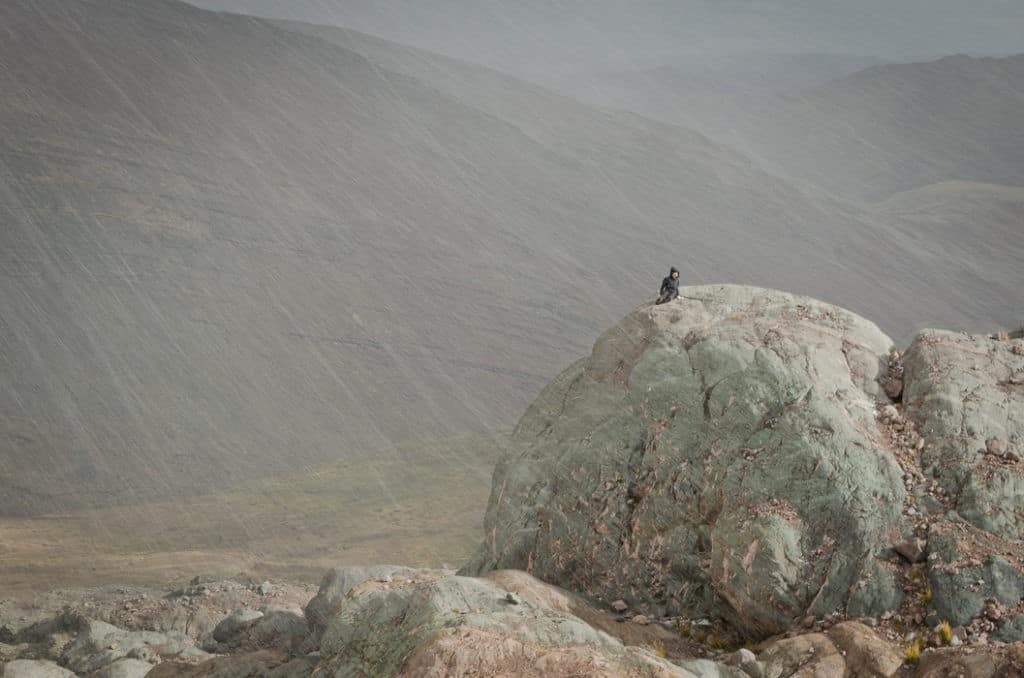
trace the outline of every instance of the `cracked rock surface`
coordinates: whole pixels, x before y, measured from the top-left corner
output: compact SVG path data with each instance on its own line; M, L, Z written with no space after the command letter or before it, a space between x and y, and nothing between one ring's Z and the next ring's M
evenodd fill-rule
M903 470L876 420L878 403L889 401L882 384L889 373L891 342L874 324L845 310L807 298L751 287L708 286L687 288L679 301L636 311L598 339L591 356L570 367L541 394L517 427L514 448L495 470L483 544L463 572L475 574L498 568L523 568L543 579L609 603L621 598L635 608L652 612L721 618L748 637L762 637L785 630L797 620L855 607L860 615L872 616L899 606L902 591L891 568L877 559L911 529L904 514L907 496Z

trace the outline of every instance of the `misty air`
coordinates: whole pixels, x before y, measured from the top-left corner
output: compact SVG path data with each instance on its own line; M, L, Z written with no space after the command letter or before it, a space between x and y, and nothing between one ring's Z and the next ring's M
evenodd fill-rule
M4 0L0 1L0 677L15 678L611 676L701 678L1024 676L1024 2L953 0Z

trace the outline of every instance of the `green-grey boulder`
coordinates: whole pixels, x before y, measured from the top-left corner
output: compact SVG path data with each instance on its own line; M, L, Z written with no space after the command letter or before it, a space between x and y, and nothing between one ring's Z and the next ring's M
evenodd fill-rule
M986 598L994 598L1003 605L1016 607L1024 594L1024 450L1024 341L931 330L920 333L904 356L905 378L904 398L906 415L915 421L925 442L920 461L925 469L943 487L948 520L937 520L930 527L928 568L933 604L940 617L961 625L981 613Z
M876 403L887 399L879 383L893 343L874 324L848 311L807 298L745 286L686 287L679 301L640 308L599 338L591 355L564 371L533 403L515 430L513 447L495 471L482 546L461 572L474 575L498 568L517 568L606 603L622 598L634 609L723 618L750 637L763 637L783 630L802 617L845 610L862 580L884 576L875 561L904 531L902 511L906 497L900 468L886 447L876 423ZM854 598L860 614L878 614L899 604L900 589L886 581L887 595Z
M1024 615L1015 615L1002 623L993 635L997 640L1008 643L1024 641Z
M967 524L948 522L935 523L930 531L929 546L932 554L928 563L929 580L932 593L932 604L939 618L958 626L968 624L970 620L982 613L986 600L992 598L1005 605L1016 607L1024 597L1024 574L1004 557L993 554L998 545L991 542L984 533Z
M128 657L146 660L177 656L193 646L192 641L180 632L161 633L148 631L127 631L98 620L84 619L74 640L62 651L61 662L78 674L89 673L100 669L124 657Z
M239 608L220 621L214 629L212 633L213 640L222 643L228 642L232 639L240 632L264 616L264 612L245 608Z
M1024 425L1024 341L995 339L929 329L918 335L904 357L905 371L905 399L907 415L919 421L919 430L926 442L922 457L922 464L933 472L955 503L956 511L976 526L1002 539L1018 541L1024 538Z
M5 678L75 678L76 674L50 661L42 660L16 660L0 665L0 677Z
M93 678L144 678L154 666L149 663L141 660L129 658L122 658L104 667L93 674Z
M530 592L524 592L511 604L507 591L492 580L451 576L409 584L369 583L353 590L345 599L322 636L319 674L341 677L359 676L434 675L658 676L688 678L704 674L710 678L742 678L740 671L708 662L692 662L692 670L672 664L641 648L624 646L619 640L594 628L556 604L549 606L538 603L563 599L568 595L531 579Z
M317 595L308 603L304 610L305 617L310 630L311 648L317 645L320 637L336 610L338 605L352 588L369 580L407 579L427 573L434 573L441 575L440 571L421 570L397 565L377 565L373 566L354 566L336 567L327 571L322 578Z

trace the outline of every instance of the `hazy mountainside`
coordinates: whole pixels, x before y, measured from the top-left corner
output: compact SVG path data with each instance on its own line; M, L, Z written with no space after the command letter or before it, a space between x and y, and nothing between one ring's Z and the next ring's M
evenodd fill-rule
M4 381L0 396L2 511L30 512L212 490L245 478L295 470L406 439L504 427L553 371L570 361L606 321L652 291L667 264L681 262L687 275L741 280L819 294L858 309L880 294L879 282L894 266L915 269L915 253L852 207L808 195L753 167L747 159L692 132L629 115L597 111L507 80L522 100L514 123L436 86L383 68L353 51L249 18L208 13L176 2L18 0L0 5L0 89L0 232ZM981 296L954 273L931 272L892 292L887 325L904 334L919 320L959 324L981 319L1006 302L992 298L989 309L963 305L958 295ZM574 115L572 135L542 123L568 110Z
M513 3L496 0L437 0L427 3L410 0L294 0L285 4L276 0L195 0L195 4L205 7L318 24L343 26L494 68L565 91L603 74L700 65L722 77L730 77L730 71L719 63L742 53L743 70L756 69L759 62L791 55L867 55L889 62L955 53L1008 54L1024 50L1019 28L1024 22L1024 6L999 0L980 0L967 8L956 0L902 0L897 3L875 0L853 3L843 0L785 0L755 3L748 0L661 0L572 2L564 0L524 0ZM790 76L776 71L783 81Z
M1013 272L1024 255L1024 203L1021 199L1024 168L1024 55L1000 59L977 59L957 55L932 62L879 66L793 95L770 96L696 90L680 82L633 80L625 92L602 91L605 103L642 112L660 119L692 125L720 143L739 149L776 174L860 204L890 226L917 253L921 264L903 268L901 276L914 277L925 271L955 270L977 294L959 300L964 304L986 304L993 296L1009 300L1019 297L1019 275ZM1018 322L993 307L991 312L1005 323ZM1010 312L1024 317L1019 301Z
M930 62L879 66L794 94L779 96L757 96L695 91L682 84L664 80L652 83L636 79L627 93L608 93L603 102L675 123L692 125L714 138L757 158L763 165L786 176L820 186L834 195L875 202L897 193L944 181L967 181L1024 186L1024 124L1019 113L1024 106L1024 55L1004 58L973 58L961 55Z
M1024 254L1024 238L1018 226L1024 217L1017 202L1008 199L1008 194L995 186L990 192L983 190L971 200L954 206L950 200L917 204L918 192L906 193L895 207L869 205L863 208L874 215L887 235L875 244L864 242L864 249L850 250L834 225L822 224L822 230L838 240L830 262L805 262L805 266L823 265L822 272L852 265L867 265L878 256L886 265L880 274L886 294L900 292L897 285L911 285L918 296L936 294L930 283L950 274L960 281L954 287L944 283L938 297L985 323L985 318L999 318L1002 323L1013 323L1022 310L1012 301L1018 297L1017 263ZM347 29L281 21L282 26L321 37L359 53L387 69L412 76L504 120L548 144L572 138L586 145L592 109L571 98L557 96L546 90L492 70ZM915 304L898 312L906 326L917 327L949 324L948 320L930 311L931 301L923 307ZM871 251L894 238L913 264L908 266L887 254ZM706 109L707 117L693 122L700 125L724 124ZM747 261L747 270L760 270L761 261L757 258ZM847 212L851 208L828 201L832 208ZM777 153L781 162L788 158L781 145ZM998 202L989 202L985 194L1001 195ZM973 205L970 218L962 218L967 205ZM692 110L682 106L674 110L689 116ZM849 302L863 306L864 300L858 297ZM697 101L708 101L706 91ZM946 223L948 227L936 228L936 223ZM725 143L734 139L724 133ZM784 174L785 169L775 166L775 170ZM737 107L735 115L746 115ZM668 120L669 113L657 110ZM779 64L767 63L767 70ZM888 317L882 324L890 328Z
M882 209L897 217L915 221L921 226L921 233L944 236L967 231L972 224L983 222L990 225L992 237L985 240L995 254L996 250L1012 244L1015 236L1020 236L1020 215L1024 207L1024 186L1003 186L965 182L943 182L915 190L896 194L880 205Z
M628 109L650 108L657 116L666 115L675 108L675 115L685 117L687 98L699 95L705 97L716 95L755 94L759 95L793 93L837 79L885 62L877 57L849 54L819 53L761 53L741 51L735 54L694 56L672 60L654 67L594 73L591 77L564 84L564 90L582 101ZM680 123L680 117L673 122Z

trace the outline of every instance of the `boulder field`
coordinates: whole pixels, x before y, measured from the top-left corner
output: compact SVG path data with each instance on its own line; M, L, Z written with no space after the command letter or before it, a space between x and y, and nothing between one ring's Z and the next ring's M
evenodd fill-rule
M926 330L903 352L870 321L832 305L776 291L736 286L686 287L677 301L638 309L598 339L591 354L561 373L527 410L495 472L481 546L460 572L391 566L343 567L329 571L312 601L293 585L195 581L179 591L89 604L69 602L53 616L22 625L0 618L0 676L32 676L325 676L613 676L701 678L784 678L802 676L1024 676L1024 339Z

